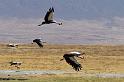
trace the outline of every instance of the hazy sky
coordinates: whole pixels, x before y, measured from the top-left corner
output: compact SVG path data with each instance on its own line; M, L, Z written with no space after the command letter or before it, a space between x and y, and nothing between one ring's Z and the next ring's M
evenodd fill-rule
M124 0L0 0L0 17L9 17L26 18L36 18L43 17L46 12L47 11L49 7L53 6L55 9L55 13L57 18L64 19L94 19L103 17L108 18L110 18L116 16L123 17L124 15Z

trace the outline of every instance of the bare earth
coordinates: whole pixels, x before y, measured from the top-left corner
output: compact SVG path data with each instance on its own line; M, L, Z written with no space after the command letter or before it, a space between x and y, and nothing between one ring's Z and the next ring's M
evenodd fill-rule
M19 48L11 48L6 46L6 44L0 44L0 76L5 75L30 75L50 75L69 76L69 75L74 76L75 76L76 73L76 76L88 76L107 77L124 77L124 46L122 45L54 45L44 44L44 48L40 48L35 44L21 44L17 47ZM70 65L69 65L64 61L60 61L64 53L68 52L71 51L79 51L84 52L86 53L85 58L84 60L76 59L83 65L83 69L79 72L75 72ZM7 63L11 61L18 61L22 62L22 65L21 65L19 70L18 71L16 67L9 65L11 64Z

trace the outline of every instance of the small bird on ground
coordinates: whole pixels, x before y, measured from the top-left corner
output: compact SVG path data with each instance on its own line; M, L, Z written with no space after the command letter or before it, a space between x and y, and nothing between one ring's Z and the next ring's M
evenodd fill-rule
M23 63L21 62L12 61L8 63L10 63L10 66L14 66L18 68L16 69L20 69L20 65Z

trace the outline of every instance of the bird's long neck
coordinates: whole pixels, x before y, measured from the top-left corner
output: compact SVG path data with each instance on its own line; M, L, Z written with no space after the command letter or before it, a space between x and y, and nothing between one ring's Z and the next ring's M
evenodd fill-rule
M42 23L37 26L40 26L46 24L46 22L44 20Z
M78 56L78 58L84 59L84 56Z

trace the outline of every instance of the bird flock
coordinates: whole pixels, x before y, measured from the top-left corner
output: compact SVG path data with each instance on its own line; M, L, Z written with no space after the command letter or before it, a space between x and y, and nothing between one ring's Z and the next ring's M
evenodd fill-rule
M65 60L68 64L72 66L72 68L76 71L80 71L82 69L82 65L79 63L78 62L75 57L77 57L83 59L84 59L84 54L86 53L82 53L75 51L67 53L66 52L63 56L63 59L60 59L60 61ZM54 12L54 8L53 7L49 8L49 9L46 14L44 18L44 21L40 24L37 26L41 26L47 24L52 24L53 23L58 25L62 25L62 23L56 22L53 18ZM43 43L42 45L43 41L42 43L41 39L34 39L32 43L32 44L35 43L41 48L43 48ZM9 62L11 67L13 65L18 68L19 68L19 66L23 63L18 62L14 62L13 61ZM19 46L14 44L10 44L6 46L12 47Z

